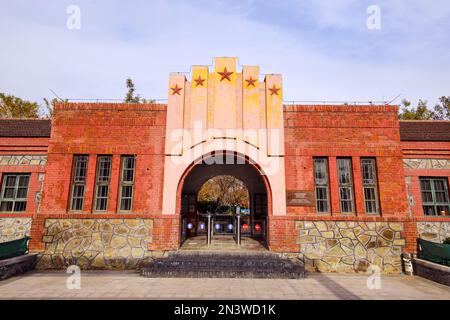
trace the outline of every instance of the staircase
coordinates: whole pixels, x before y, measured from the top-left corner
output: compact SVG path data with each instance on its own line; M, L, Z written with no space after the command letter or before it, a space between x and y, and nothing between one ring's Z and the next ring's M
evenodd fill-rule
M179 252L172 253L166 258L156 259L142 268L141 275L150 278L249 278L272 279L297 279L305 277L305 270L301 262L283 258L276 254L266 252L262 253L210 252Z

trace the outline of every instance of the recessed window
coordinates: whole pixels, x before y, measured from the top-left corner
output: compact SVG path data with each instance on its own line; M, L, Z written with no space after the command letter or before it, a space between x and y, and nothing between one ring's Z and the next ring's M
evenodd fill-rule
M87 174L88 164L88 156L84 155L78 155L74 156L74 160L72 178L72 187L71 194L70 209L73 211L82 211L84 205L85 187Z
M450 211L450 204L448 188L448 182L447 178L420 178L420 185L421 189L423 206L424 214L430 216L448 215Z
M375 214L379 213L378 191L377 182L377 178L376 163L375 159L361 159L361 168L363 187L365 210L366 214Z
M354 213L353 187L352 164L351 158L341 158L337 160L339 185L340 206L341 213Z
M4 174L3 179L2 187L0 197L0 212L22 212L26 211L27 199L30 176L29 174Z
M134 190L135 166L136 161L134 156L123 156L121 160L121 174L119 204L119 211L131 211L132 207Z
M94 211L105 211L107 210L109 194L110 186L111 166L112 160L112 156L99 156L97 162L96 188L95 195L95 202Z
M316 204L316 208L318 213L330 213L329 187L328 158L314 158L314 172L315 182Z

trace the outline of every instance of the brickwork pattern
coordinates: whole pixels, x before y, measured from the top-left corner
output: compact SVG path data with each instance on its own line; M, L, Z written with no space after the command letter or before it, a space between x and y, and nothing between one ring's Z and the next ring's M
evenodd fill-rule
M109 206L107 213L117 213L120 175L120 163L122 155L136 155L136 173L133 206L133 213L157 214L161 212L164 162L164 151L166 112L166 105L148 104L131 105L127 104L114 104L77 103L56 105L52 126L52 137L49 147L47 170L41 212L46 213L54 213L59 214L67 211L70 192L71 171L74 154L80 154L89 155L84 208L83 213L92 213L93 209L96 169L96 159L98 155L113 155L112 165Z
M328 157L329 167L329 181L331 205L331 215L340 216L338 177L337 168L337 158L342 157L352 158L355 204L355 216L365 216L364 200L360 160L363 156L376 158L379 193L379 199L382 216L404 216L408 209L406 199L406 190L403 171L402 153L397 115L397 106L366 106L292 105L285 106L284 119L285 131L286 171L286 190L314 191L313 157ZM317 215L315 207L288 207L288 214L308 216Z

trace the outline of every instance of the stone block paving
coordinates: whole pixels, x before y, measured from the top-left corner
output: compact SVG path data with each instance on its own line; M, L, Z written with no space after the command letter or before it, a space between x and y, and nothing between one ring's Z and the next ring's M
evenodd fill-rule
M367 277L362 275L310 274L307 279L295 280L225 279L173 279L165 278L161 279L141 278L137 272L91 271L82 273L81 290L69 290L66 286L66 280L69 275L63 272L34 272L0 282L0 299L160 299L178 299L182 300L209 299L225 300L230 299L312 300L317 299L351 299L355 300L364 299L401 299L450 300L450 288L421 278L398 275L394 276L381 276L381 290L369 290L366 285Z

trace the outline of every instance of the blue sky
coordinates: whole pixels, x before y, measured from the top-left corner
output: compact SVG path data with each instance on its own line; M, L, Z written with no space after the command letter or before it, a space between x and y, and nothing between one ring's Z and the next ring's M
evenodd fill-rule
M434 104L439 96L450 95L450 2L446 0L421 1L417 0L304 0L269 1L247 0L226 1L202 0L153 0L149 1L131 0L70 0L0 0L0 34L2 45L0 52L0 91L41 102L44 97L52 97L50 88L63 98L94 99L122 99L125 94L125 79L130 76L135 81L138 92L146 98L163 99L167 97L168 74L175 71L188 72L192 64L210 64L214 56L237 56L241 65L260 65L262 73L279 73L283 75L285 100L372 101L389 100L401 93L402 97L416 102L420 97ZM81 30L70 30L65 26L68 16L66 12L68 5L77 5L81 10ZM381 30L369 30L366 25L368 5L377 5L381 10Z

